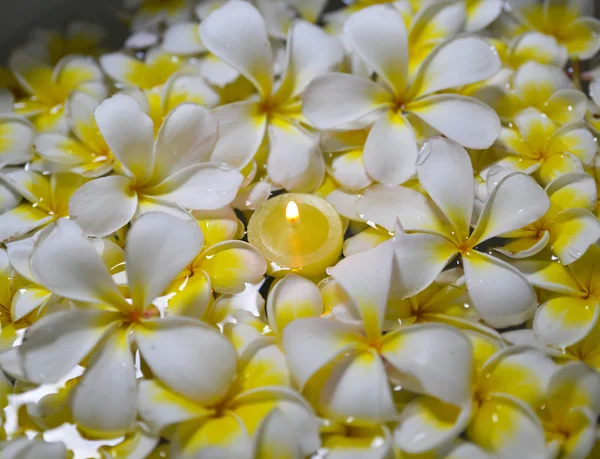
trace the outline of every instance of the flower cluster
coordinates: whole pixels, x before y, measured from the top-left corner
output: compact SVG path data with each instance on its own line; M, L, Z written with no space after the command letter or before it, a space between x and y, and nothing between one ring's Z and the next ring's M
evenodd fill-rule
M62 31L35 30L0 72L0 459L158 459L418 459L582 459L599 457L600 373L600 73L587 62L600 50L600 22L593 17L592 0L356 0L345 5L319 0L125 0L131 34L120 50L104 50L102 28L75 21ZM248 224L270 197L289 192L327 201L345 229L342 256L324 270L281 269L247 234ZM327 223L319 223L291 251L308 247ZM296 206L291 225L306 211Z

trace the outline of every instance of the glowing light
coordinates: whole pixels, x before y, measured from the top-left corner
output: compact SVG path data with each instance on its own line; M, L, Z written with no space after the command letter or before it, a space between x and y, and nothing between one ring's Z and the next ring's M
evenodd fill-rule
M298 222L299 218L299 210L297 205L294 201L290 201L287 205L286 210L286 218L290 223L294 224Z

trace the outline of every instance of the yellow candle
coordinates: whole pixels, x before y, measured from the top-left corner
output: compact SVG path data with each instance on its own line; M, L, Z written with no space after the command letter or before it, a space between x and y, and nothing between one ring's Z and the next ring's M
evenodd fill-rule
M268 200L251 217L248 226L248 240L271 264L270 274L277 277L292 271L310 278L322 276L327 268L335 264L341 253L343 241L343 226L339 215L333 207L324 200L313 195L287 193Z

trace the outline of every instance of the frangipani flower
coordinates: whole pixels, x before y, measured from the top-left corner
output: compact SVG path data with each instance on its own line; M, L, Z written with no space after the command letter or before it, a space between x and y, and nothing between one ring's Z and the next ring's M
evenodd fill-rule
M432 283L446 265L459 254L465 271L467 290L476 308L486 322L495 326L506 326L522 323L532 311L536 301L534 291L523 275L506 262L474 248L483 242L518 229L541 218L548 210L549 200L543 189L531 178L523 174L513 173L503 179L493 190L485 204L474 230L470 232L474 200L474 183L471 162L467 153L459 144L437 136L427 141L417 160L417 175L430 200L412 189L380 185L365 191L357 206L363 217L393 232L393 221L397 217L401 225L395 232L395 247L399 276L396 288L399 296L407 298L414 295ZM419 262L420 269L414 270L414 262Z
M394 184L403 183L414 175L418 146L410 117L415 116L436 130L470 148L488 148L500 133L500 123L492 109L477 100L453 94L434 94L441 91L462 86L489 78L500 69L500 62L493 48L483 39L469 36L457 38L436 47L420 66L417 75L409 77L408 58L410 54L406 29L401 15L391 7L373 6L354 14L345 24L345 38L360 57L377 72L382 81L374 82L366 78L343 74L331 74L316 78L309 86L304 97L304 113L317 128L327 130L347 130L359 123L366 124L374 122L364 148L364 166L369 176L380 182Z
M528 279L536 288L553 293L549 299L538 308L533 323L533 329L539 342L545 345L563 347L575 344L588 335L598 321L600 297L600 248L595 245L591 245L585 254L576 261L565 266L550 260L538 259L516 261L512 263L526 275Z
M570 58L589 59L595 55L600 48L600 22L593 17L593 2L589 0L545 0L541 2L537 0L509 0L512 13L522 21L525 27L555 37L559 43L566 48Z
M530 107L516 114L513 119L515 128L503 128L498 141L507 151L509 156L501 161L502 165L517 171L535 175L539 182L545 186L562 175L572 172L583 172L584 167L591 166L597 150L597 142L595 138L586 128L583 122L575 122L559 127L548 117L536 108Z
M171 442L170 454L179 458L195 458L218 454L224 457L247 459L258 457L282 457L303 458L317 450L319 443L317 422L309 405L283 382L272 376L279 373L276 367L282 363L278 360L270 361L260 354L261 346L255 346L238 359L234 352L213 361L219 369L214 376L215 385L196 384L196 392L181 393L177 387L154 380L142 380L139 385L138 403L141 416L157 433L170 426L177 426ZM258 366L252 361L259 356L263 357ZM196 365L195 360L191 359L186 364Z
M202 244L202 234L195 221L186 221L167 214L149 213L139 218L128 233L125 257L130 299L126 299L116 285L93 245L73 221L62 219L40 236L30 259L31 271L39 282L54 293L86 305L79 308L46 315L27 330L23 344L18 348L19 362L27 380L39 384L56 382L85 358L87 363L84 375L72 394L70 403L73 417L80 429L96 436L117 436L132 428L136 417L136 373L130 339L134 339L136 347L154 376L184 395L194 395L200 387L206 392L221 393L220 377L232 369L223 364L234 357L235 351L229 342L218 331L194 319L181 317L156 318L157 312L152 302L191 260Z
M85 178L74 174L64 173L57 173L47 176L30 170L16 169L6 169L0 173L0 178L4 181L27 201L0 215L0 241L11 240L43 227L58 218L68 216L68 206L69 200L75 191L86 182Z
M102 71L92 58L76 55L71 55L61 59L54 68L22 50L17 50L10 58L9 66L22 88L28 94L26 98L17 100L14 106L15 114L29 117L40 131L66 132L69 128L65 114L65 104L70 92L74 90L84 91L99 100L106 96L106 89L102 83L103 77Z
M42 133L34 140L37 153L45 160L63 167L73 173L92 178L104 175L111 171L114 163L114 158L111 152L99 131L94 116L94 111L101 102L81 91L75 91L70 94L66 104L69 125L73 136L57 133Z
M541 252L548 244L563 266L575 261L585 253L590 245L596 243L600 238L600 222L597 217L590 212L595 206L597 199L597 191L593 178L586 173L571 173L558 178L547 186L546 191L550 199L550 207L548 211L541 219L505 236L511 239L504 247L496 249L501 253L514 258L525 258Z
M526 108L533 107L542 112L557 125L561 125L575 121L582 121L586 112L587 102L586 96L580 91L573 89L571 81L561 69L555 66L541 64L533 61L529 61L518 68L512 76L510 87L500 99L495 103L494 107L503 121L510 122L517 113Z
M600 411L600 376L595 370L580 362L572 362L559 367L552 377L549 383L547 398L538 413L541 419L549 449L553 451L556 457L567 457L575 459L587 459L596 441L596 421Z
M0 117L0 170L7 166L22 165L32 158L33 154L32 150L35 133L32 125L27 121L19 117L8 115Z
M162 125L155 141L153 122L134 98L120 94L104 101L95 111L95 119L100 131L112 153L120 162L125 174L99 178L91 181L74 194L69 203L69 214L87 234L97 236L108 235L125 225L136 215L152 209L166 209L176 213L180 207L205 210L218 209L230 203L234 198L243 178L239 172L224 165L206 163L215 140L216 127L210 115L203 107L193 104L182 104L172 111Z
M533 31L529 31L518 35L508 42L498 39L491 39L504 65L511 70L516 70L522 65L529 61L534 61L542 64L555 66L563 68L568 60L568 56L566 51L557 41L554 37Z
M210 15L200 26L200 38L208 50L233 67L254 84L259 93L259 100L252 100L222 106L214 111L219 125L219 139L211 157L212 161L225 162L239 168L248 164L257 153L263 142L268 138L269 150L266 166L271 181L290 190L311 190L317 187L322 180L324 172L323 158L318 147L318 136L308 131L302 114L300 96L310 81L316 76L332 70L341 62L343 51L339 43L317 27L302 21L296 22L290 30L287 43L286 70L278 87L274 88L273 55L268 41L265 23L257 10L248 3L237 0L233 0Z

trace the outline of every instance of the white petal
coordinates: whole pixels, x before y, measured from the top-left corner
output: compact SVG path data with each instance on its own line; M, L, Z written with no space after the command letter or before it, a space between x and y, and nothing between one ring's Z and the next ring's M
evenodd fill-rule
M220 99L219 95L212 86L208 84L202 76L193 72L180 71L173 74L165 83L163 97L164 110L170 111L175 106L180 104L182 100L211 108L219 105ZM202 128L207 128L204 124Z
M567 88L571 86L570 80L564 72L559 67L544 65L533 61L529 61L519 67L515 72L513 76L513 85L518 94L523 97L530 93L538 92L544 94L548 93L548 97L557 90Z
M485 149L491 146L501 132L501 127L499 119L494 110L482 102L472 98L454 94L431 95L408 104L406 110L413 113L436 130L467 148L480 149Z
M405 182L415 175L415 164L417 156L417 143L412 127L402 115L389 111L379 118L370 130L364 149L364 166L367 173L375 180L383 183L397 185Z
M354 50L393 90L396 95L400 95L404 92L408 75L408 40L406 28L402 16L394 9L387 5L377 5L361 10L351 16L346 22L344 28L344 38Z
M541 344L564 348L573 345L586 337L597 323L600 312L600 307L592 302L577 297L565 296L556 296L541 304L537 310L533 322L533 328L537 341Z
M6 244L8 259L13 268L23 277L33 283L35 283L35 279L29 265L29 260L37 239L37 235L32 237L22 239Z
M45 316L27 329L23 343L18 349L19 359L27 380L37 383L54 383L65 375L84 359L89 352L93 349L112 323L120 318L120 314L91 309L85 310L59 311Z
M593 177L586 173L568 173L554 180L546 187L546 191L552 202L564 209L578 207L591 211L595 207L598 196L598 192Z
M12 320L16 322L29 314L47 302L51 298L52 293L46 289L37 287L34 285L28 285L18 290L13 297L10 311Z
M466 27L466 31L478 31L484 28L494 21L502 12L503 2L500 0L487 0L479 1L474 3L469 12Z
M534 290L524 276L515 268L503 261L489 255L472 250L467 256L463 256L463 263L465 272L467 288L474 305L485 321L496 328L521 324L530 317L537 300Z
M387 91L384 87L365 78L358 77L353 75L333 73L315 79L309 84L303 96L303 114L319 129L325 130L337 128L346 124L354 122L371 114L393 99L393 95Z
M552 377L549 384L548 391L548 407L554 415L563 416L571 408L579 406L590 407L595 416L600 410L600 377L596 371L591 367L581 362L570 362L558 368Z
M40 235L30 259L31 270L38 282L57 294L78 301L106 304L127 308L127 304L111 277L101 258L91 242L84 235L80 228L72 220L60 219L55 224L47 229Z
M461 332L449 326L438 324L426 324L404 327L389 333L384 337L381 349L381 354L387 362L400 372L397 376L400 383L403 387L411 391L435 397L447 403L453 404L458 406L466 402L470 395L472 356L472 351L470 342Z
M138 102L132 97L121 94L117 94L101 103L95 111L95 118L99 129L111 151L136 178L141 184L152 175L154 156L153 152L154 142L154 128L152 120L142 109Z
M53 220L53 217L45 212L29 205L21 205L13 209L6 211L0 215L0 241L7 241L24 235L35 229L45 225Z
M512 173L502 179L492 192L487 201L471 238L477 242L481 242L511 231L517 230L540 219L546 212L550 206L550 202L544 190L530 177L520 173Z
M34 137L34 130L30 123L20 118L14 117L2 117L0 120L0 169L8 165L15 165L22 164L32 158L32 149Z
M151 369L155 377L177 392L197 402L208 405L218 402L226 393L236 374L236 351L229 341L215 329L194 319L179 317L169 317L163 319L144 321L143 326L135 328L135 338L144 359Z
M453 141L440 137L435 137L428 140L419 154L417 162L417 174L423 187L449 220L460 237L468 237L474 202L474 193L473 170L470 158L466 150Z
M596 216L587 210L578 208L564 210L553 219L551 230L551 241L552 249L558 257L563 265L567 265L575 261L585 254L589 247L600 239L600 222Z
M296 192L307 192L314 191L322 182L325 170L323 158L318 143L318 139L294 124L281 121L277 123L270 123L268 130L270 151L267 163L267 170L271 181L289 191Z
M203 243L203 235L196 222L192 220L186 221L171 215L160 213L148 213L137 219L128 232L126 248L126 267L130 293L134 306L142 308L148 307L153 300L160 295L175 278L196 256L201 250Z
M273 83L273 57L267 35L265 23L259 12L250 3L234 0L215 11L205 20L201 24L199 29L202 42L210 52L216 55L237 70L253 83L264 98L270 96Z
M174 203L182 207L197 210L212 210L221 208L231 203L235 197L243 180L243 175L236 169L224 164L204 163L191 166L177 172L155 187L144 191L149 195L161 200Z
M206 49L200 40L198 33L198 22L183 22L174 24L165 30L162 43L162 48L169 53L181 55L190 55L199 54L207 50Z
M134 363L128 339L128 328L122 328L111 332L95 350L91 357L85 373L81 381L74 390L71 401L71 407L74 419L82 430L95 434L116 435L129 431L133 427L136 417L136 379Z
M138 206L138 196L131 188L134 182L129 178L115 175L96 179L85 184L75 191L69 201L69 212L72 219L83 229L86 234L93 236L106 236L116 231L128 223L133 217Z
M495 75L501 69L501 62L495 49L490 43L483 38L472 36L463 36L446 42L434 49L421 66L415 82L411 90L415 92L417 96L423 96L445 89L456 88L487 79Z
M258 105L254 102L245 101L222 106L213 111L219 127L219 134L217 142L211 155L211 162L225 163L238 168L242 168L250 162L263 142L266 128L266 117L260 113Z

